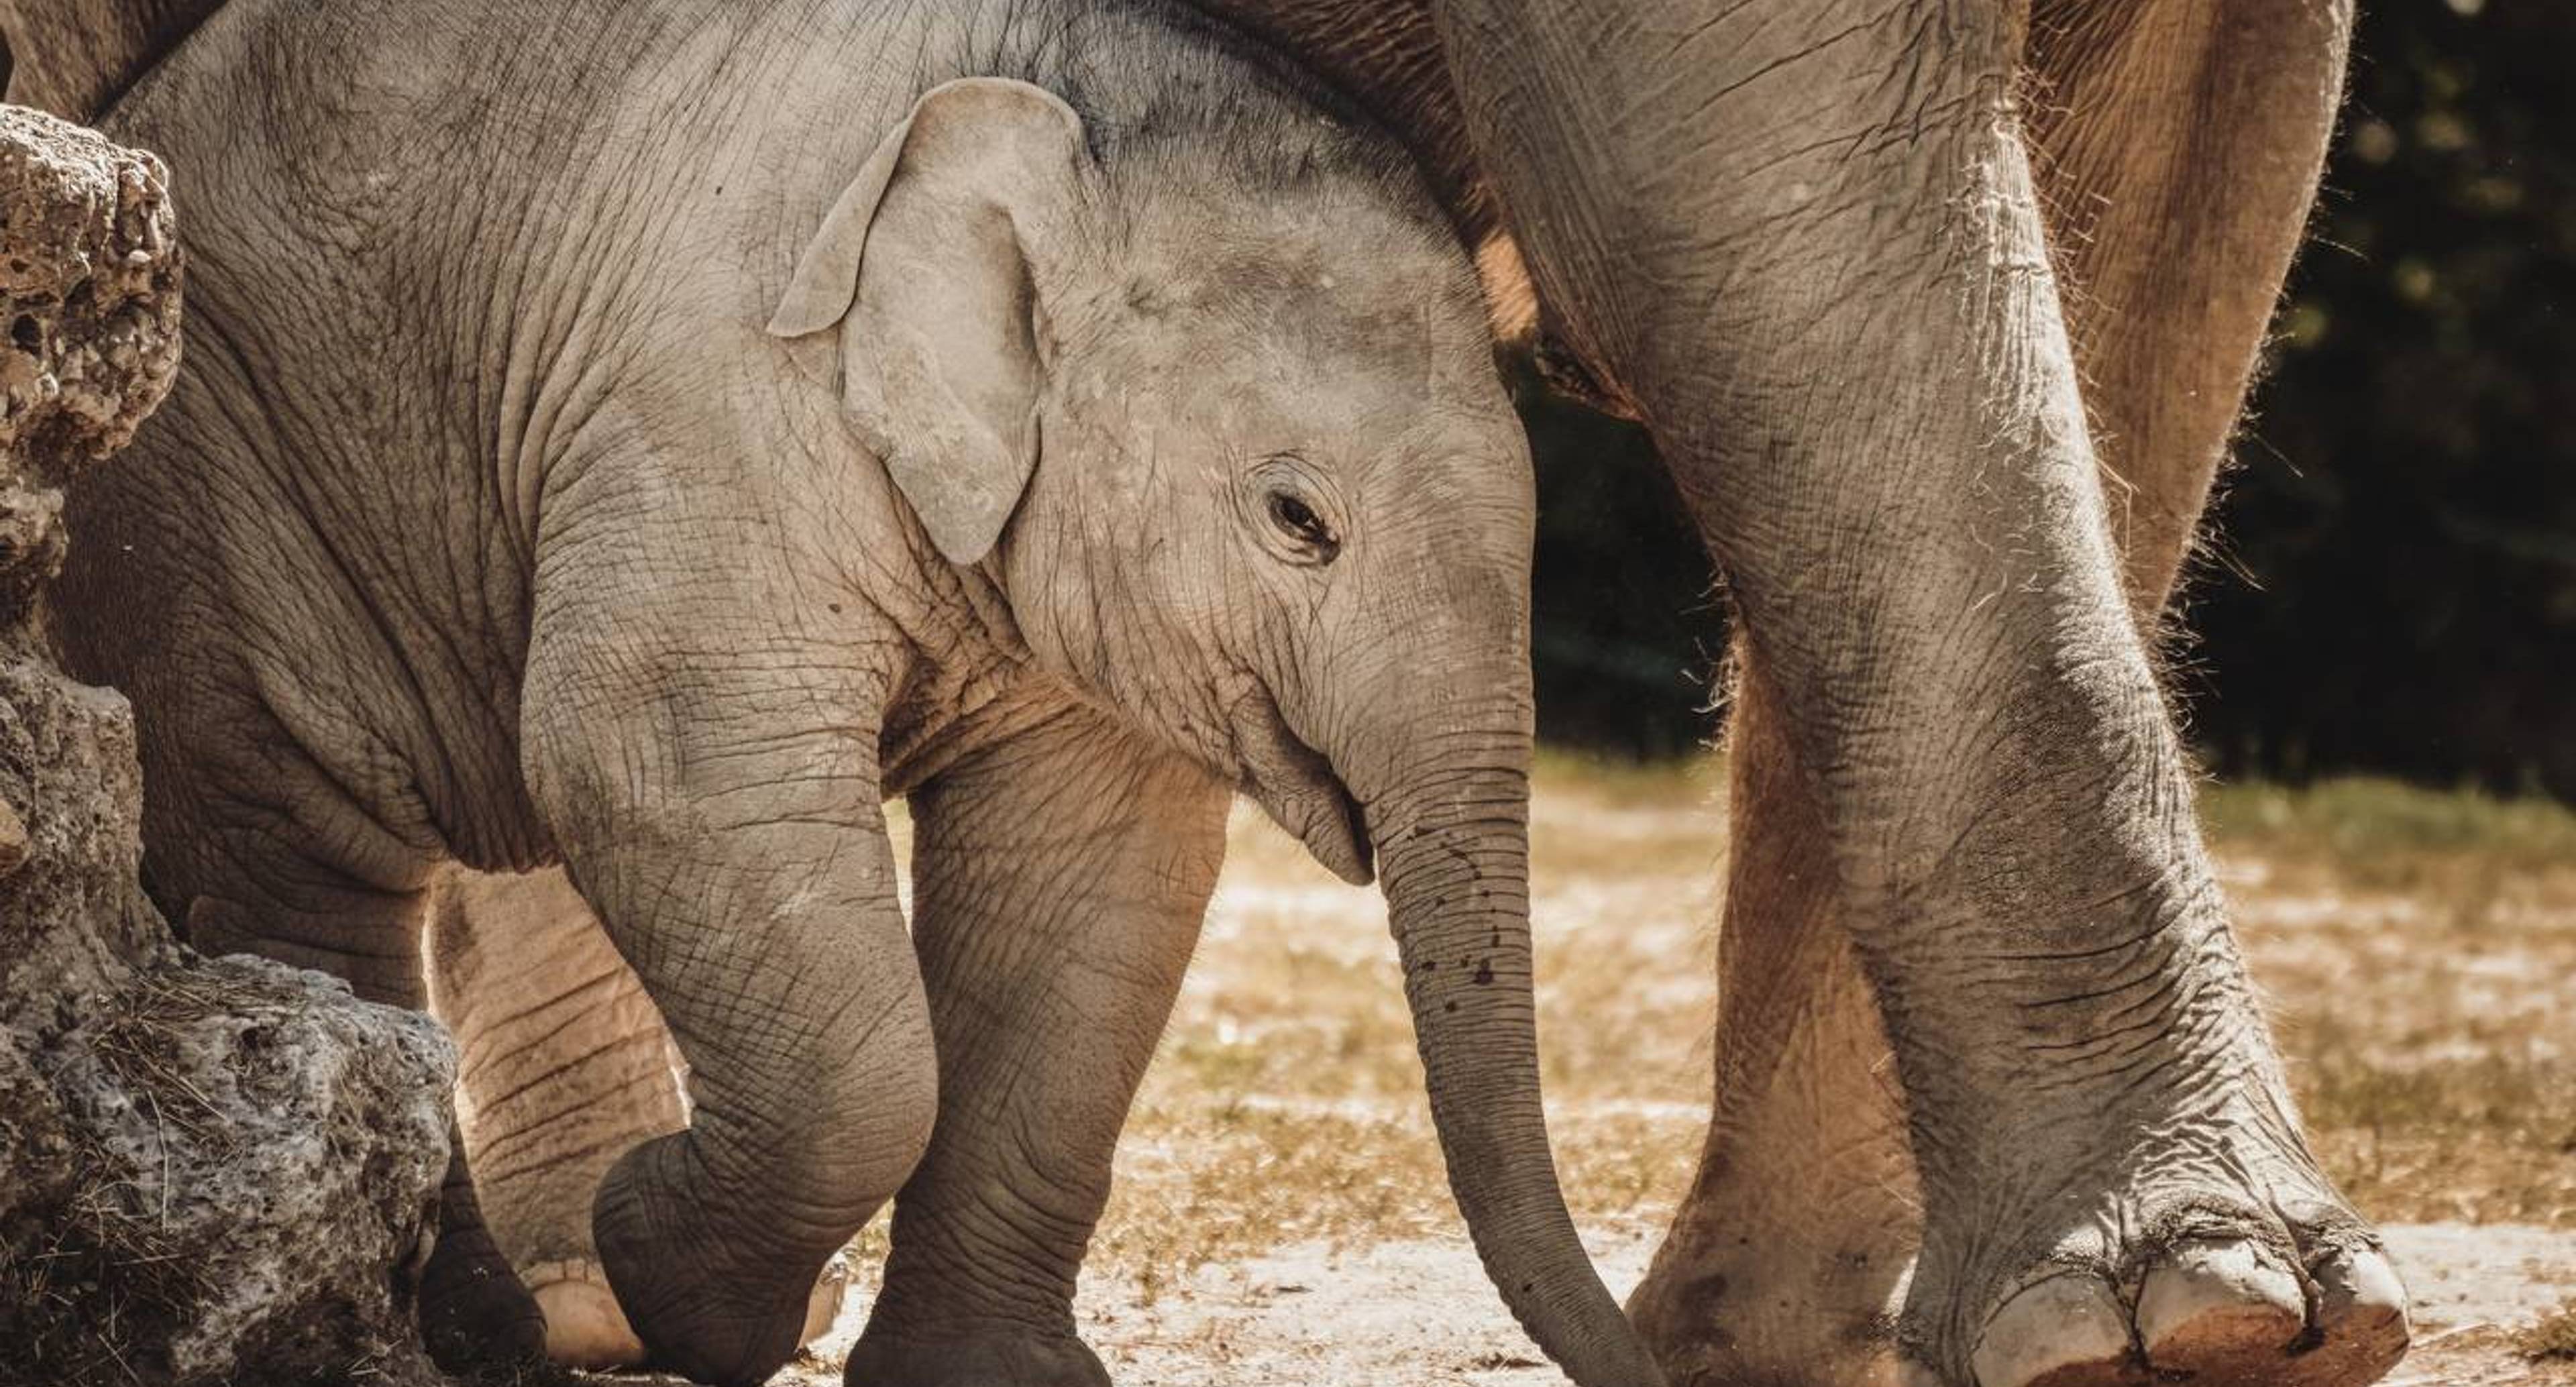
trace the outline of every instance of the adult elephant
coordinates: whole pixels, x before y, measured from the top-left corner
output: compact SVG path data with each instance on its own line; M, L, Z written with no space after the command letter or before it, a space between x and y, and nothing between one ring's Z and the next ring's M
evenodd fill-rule
M1732 868L1722 929L1717 1104L1697 1180L1631 1310L1677 1380L1711 1383L1904 1381L2002 1387L2143 1381L2151 1370L2205 1383L2348 1385L2377 1379L2405 1350L2404 1297L2372 1234L2315 1166L2244 974L2194 821L2189 772L2150 655L2310 204L2340 91L2351 9L2333 0L1199 0L1303 55L1409 137L1502 280L1524 261L1547 337L1648 425L1737 601ZM1887 1357L1886 1310L1912 1267Z
M2192 816L2188 769L2153 677L2149 639L2189 543L2311 196L2336 100L2351 13L2342 0L1204 0L1339 81L1412 141L1501 284L1526 280L1565 363L1648 422L1742 611L1717 1108L1699 1178L1633 1310L1676 1377L1695 1382L2085 1384L2184 1374L2201 1383L2355 1384L2375 1379L2405 1348L2403 1296L2372 1235L2313 1165L2234 947ZM21 62L12 95L82 116L102 106L215 0L58 0L2 15Z

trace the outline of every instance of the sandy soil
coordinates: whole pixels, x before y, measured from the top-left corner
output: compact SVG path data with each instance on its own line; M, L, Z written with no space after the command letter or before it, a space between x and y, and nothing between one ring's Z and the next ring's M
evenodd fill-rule
M1089 1289L1082 1304L1086 1334L1122 1387L1324 1387L1331 1384L1378 1387L1537 1387L1564 1381L1520 1336L1488 1286L1471 1250L1459 1240L1398 1239L1359 1247L1306 1243L1227 1268L1207 1267L1148 1303L1129 1284ZM2388 1382L2393 1387L2500 1387L2504 1384L2576 1384L2576 1364L2533 1364L2513 1349L2511 1330L2556 1307L2576 1278L2576 1235L2519 1225L2427 1224L2384 1228L2416 1295L2419 1348ZM1624 1295L1644 1270L1654 1240L1634 1229L1591 1238L1592 1251L1615 1293ZM838 1387L836 1364L864 1321L863 1305L856 1299L837 1327L785 1381L813 1387Z
M1442 1189L1380 902L1325 876L1268 826L1243 813L1197 963L1122 1146L1118 1184L1084 1281L1084 1330L1122 1387L1527 1384L1561 1381L1510 1323L1480 1271ZM2419 1348L2389 1381L2417 1386L2576 1382L2576 1361L2529 1357L2531 1326L2564 1313L2576 1279L2576 896L2576 820L2502 818L2485 806L2376 790L2350 799L2214 796L2215 836L2249 958L2272 999L2321 1158L2385 1231L2414 1292ZM1710 770L1646 775L1556 764L1540 777L1534 878L1551 1117L1571 1202L1615 1291L1640 1276L1691 1168L1705 1116L1715 883L1724 837ZM841 1324L783 1381L825 1387L862 1320L883 1225L853 1248L861 1269Z

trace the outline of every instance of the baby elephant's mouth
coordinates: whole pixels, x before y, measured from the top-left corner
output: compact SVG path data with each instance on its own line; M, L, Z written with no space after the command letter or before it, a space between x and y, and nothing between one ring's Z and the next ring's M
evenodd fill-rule
M1249 727L1237 727L1242 769L1240 790L1255 800L1275 822L1297 838L1322 865L1353 885L1367 885L1374 879L1372 849L1363 808L1350 794L1323 755L1291 734L1275 710L1266 710Z

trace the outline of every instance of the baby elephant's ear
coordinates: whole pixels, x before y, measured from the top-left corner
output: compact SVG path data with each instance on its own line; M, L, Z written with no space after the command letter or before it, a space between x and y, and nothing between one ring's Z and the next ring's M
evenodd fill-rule
M885 137L838 200L802 257L767 330L787 339L839 326L843 410L879 455L941 554L955 564L975 563L989 553L1018 502L1037 460L1043 311L1034 263L1063 238L1086 152L1079 118L1061 99L1031 84L996 77L946 82L921 96L904 122Z

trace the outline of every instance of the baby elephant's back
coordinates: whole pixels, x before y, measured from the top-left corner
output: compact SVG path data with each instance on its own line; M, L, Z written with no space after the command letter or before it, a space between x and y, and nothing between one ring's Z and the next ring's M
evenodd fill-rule
M438 823L460 852L489 862L523 856L514 725L531 562L526 481L512 466L537 401L511 394L511 363L542 361L566 326L523 312L508 268L559 235L535 223L547 201L523 177L566 145L507 92L524 47L504 36L537 21L503 5L293 5L246 0L226 7L101 121L114 137L166 160L186 259L183 365L171 395L125 456L85 477L69 499L73 549L60 591L68 657L81 676L118 686L135 703L149 782L170 803L245 778L331 784L377 824ZM231 769L214 763L252 751L265 762ZM484 25L479 45L459 42L471 19Z

